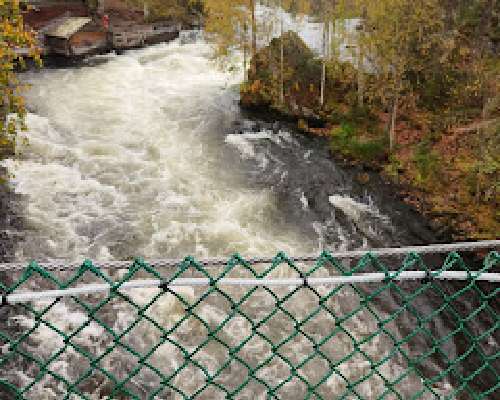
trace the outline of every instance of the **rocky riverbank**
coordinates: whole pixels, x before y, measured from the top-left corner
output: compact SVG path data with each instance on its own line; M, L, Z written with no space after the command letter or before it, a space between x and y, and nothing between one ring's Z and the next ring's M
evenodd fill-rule
M352 65L346 62L336 64L334 69L327 69L324 105L319 105L320 91L321 62L307 47L296 33L288 32L283 36L285 65L284 100L282 104L279 100L280 82L280 39L273 39L269 46L258 52L252 64L257 74L241 86L241 106L258 116L290 122L304 133L324 137L324 145L338 162L365 171L378 171L385 181L393 185L399 197L429 219L435 230L448 233L456 240L495 239L500 233L500 216L498 212L500 202L498 158L494 150L500 146L498 110L488 121L481 121L477 118L466 124L447 126L440 126L439 116L404 108L395 127L395 142L393 152L389 151L388 129L390 122L390 114L382 109L359 109L356 105L356 71ZM494 111L496 103L489 106Z
M303 168L294 167L295 163L305 162L291 154L284 154L285 150L281 149L281 161L290 159L287 163L290 170L286 175L283 198L287 197L286 192L302 186L310 211L316 215L313 219L326 223L331 217L331 204L328 199L329 194L335 193L338 185L345 185L345 181L351 181L350 190L360 198L365 197L364 192L386 200L378 202L381 214L390 215L398 226L404 226L406 221L409 237L400 238L401 242L411 244L424 244L440 242L444 243L453 241L453 231L446 224L438 224L431 218L422 217L420 209L412 203L404 200L407 187L385 178L383 174L371 167L362 163L352 163L341 158L332 156L327 138L314 135L298 128L296 122L288 120L286 116L282 116L283 120L276 119L278 114L252 109L244 109L243 114L244 118L236 122L233 128L234 133L244 135L258 134L262 132L270 132L278 138L280 131L291 132L301 145L312 150L311 160L305 160L309 165L312 161L316 165ZM332 175L333 166L332 157L342 172L343 177ZM286 208L292 215L300 215L300 210L294 210L298 204L289 204ZM374 237L373 247L383 247L388 245L383 243L377 243ZM276 187L277 182L270 181L271 186ZM273 152L280 151L276 145ZM282 186L281 177L278 186Z
M21 204L21 197L13 191L8 181L8 177L5 168L0 167L0 246L0 262L8 262L13 260L16 246L16 244L20 238L20 233L23 227L22 210L20 210Z
M0 263L6 263L15 261L14 254L18 243L22 236L21 232L24 226L23 218L22 217L23 213L21 209L22 205L20 195L16 194L11 188L5 168L0 167ZM14 336L17 328L13 328L9 322L11 317L20 311L18 306L10 307L0 307L0 330L5 334ZM4 294L3 289L13 284L13 273L0 271L0 294ZM0 398L4 399L8 399L12 398L12 394L5 385L0 385Z

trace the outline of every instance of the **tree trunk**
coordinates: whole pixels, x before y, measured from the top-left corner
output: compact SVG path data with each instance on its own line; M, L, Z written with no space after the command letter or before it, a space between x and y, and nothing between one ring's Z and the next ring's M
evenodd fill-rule
M476 204L479 204L481 200L481 180L483 172L481 167L476 173L476 187L475 200ZM489 99L483 100L482 115L482 123L487 120L487 111ZM483 138L487 140L485 129L481 123L478 127L476 133L479 138ZM485 144L485 140L479 140L479 151L480 159L486 153Z
M281 50L280 59L280 104L283 105L284 103L284 49L283 38L281 39L280 48L281 46L280 52Z
M256 74L256 64L257 42L257 32L256 9L256 0L250 0L251 14L251 21L252 27L251 31L252 36L251 51L252 62L251 63L251 71L252 79Z
M328 56L327 53L327 43L326 45L327 39L326 41L327 33L327 21L324 21L323 26L323 49L322 66L321 87L320 92L321 90L320 97L320 105L322 106L324 105L325 97L326 74L326 60Z
M360 36L357 47L358 47L358 54L357 77L357 84L358 94L357 92L358 100L358 107L361 108L364 106L364 92L365 88L364 75L364 40L365 28L367 17L367 11L365 6L363 12L362 28L360 32Z
M392 109L391 118L390 135L389 133L390 145L390 152L392 153L395 144L396 138L396 131L395 133L396 125L398 108L399 98L399 93L396 93Z
M244 24L244 28L243 49L243 58L244 78L245 83L248 79L248 66L247 68L248 62L248 53L247 55L248 48L247 44L248 32L248 27L246 21Z
M364 55L362 50L362 46L358 46L358 55L357 78L357 91L358 103L358 107L361 108L364 106L364 74L363 67Z
M7 123L7 108L5 104L0 104L0 138L2 137L4 133L1 128L4 128L5 130Z
M280 0L280 10L279 8L280 16L280 104L283 105L284 103L284 49L283 36L284 32L283 25L283 16L282 1Z
M333 44L333 36L335 32L335 18L334 20L329 22L329 30L328 43L329 55L329 59L330 61L333 60L334 53Z

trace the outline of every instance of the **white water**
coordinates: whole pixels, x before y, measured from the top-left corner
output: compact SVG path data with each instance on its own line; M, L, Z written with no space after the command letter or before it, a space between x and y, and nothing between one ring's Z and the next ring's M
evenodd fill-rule
M17 182L16 191L29 196L28 219L33 230L17 254L18 258L108 259L141 255L147 258L192 255L203 256L226 255L238 251L248 254L272 254L278 249L298 253L306 250L292 234L277 231L267 217L275 206L271 192L247 190L229 169L220 169L221 124L235 115L234 93L228 87L240 78L221 73L208 60L209 45L201 44L182 45L171 43L113 58L102 65L68 70L52 70L30 75L28 79L33 86L27 102L37 111L28 117L30 147L23 149L23 161L8 161L7 166Z
M27 236L17 251L17 258L44 260L120 259L140 255L146 258L177 257L189 254L200 257L227 256L236 251L248 256L272 254L280 250L293 254L315 251L315 240L303 238L277 218L276 202L270 190L247 188L240 174L242 167L238 162L227 165L223 146L236 146L244 157L256 157L249 140L265 139L265 133L254 138L231 135L224 139L221 126L236 116L235 95L230 86L241 78L220 72L209 61L210 47L202 42L184 45L176 42L111 57L104 64L74 69L47 70L25 77L33 86L27 100L34 112L28 116L29 142L20 161L7 161L6 166L15 177L16 191L27 196ZM378 360L391 350L391 341L382 334L361 346L366 355L357 354L337 368L349 381L354 381L371 372L366 356ZM185 313L182 304L171 295L164 295L147 313L167 329ZM70 332L86 318L73 304L60 303L45 318L65 332ZM101 318L119 332L136 319L136 311L124 302L117 302L101 313ZM69 349L50 368L72 381L84 372L89 362ZM163 344L148 361L167 375L183 364L182 354L171 344ZM191 318L171 336L191 352L206 337L206 328ZM32 351L45 358L62 346L60 337L43 324L34 332ZM99 354L113 341L93 322L73 342ZM159 331L144 322L122 341L144 353L159 340ZM210 298L195 310L212 328L221 323L230 310L222 298ZM249 321L236 315L218 335L234 346L253 333ZM359 312L343 325L357 341L377 329L375 320L368 312ZM115 351L100 363L122 379L135 364L136 358L123 351ZM259 289L243 309L259 320L273 309L275 300ZM239 355L253 366L269 356L269 344L256 336L241 351ZM27 394L34 399L57 399L64 393L64 385L46 377ZM202 372L191 365L172 382L187 393L194 393L205 381ZM340 333L321 348L335 362L353 350L352 338ZM293 297L286 305L298 318L305 318L317 304L315 297L306 290ZM300 335L282 348L281 353L297 364L312 351L310 342ZM195 357L213 373L227 356L226 350L212 343ZM159 384L158 377L146 368L128 385L143 399ZM346 314L359 305L359 298L346 288L327 304L339 315ZM272 386L289 377L289 369L276 359L257 374ZM282 314L261 329L277 343L294 327ZM302 328L321 339L333 329L332 320L323 312ZM367 399L376 398L385 390L382 380L375 376L356 386L358 394ZM220 382L230 387L246 378L248 370L236 362L221 375ZM335 374L328 378L319 391L326 398L334 398L346 389L345 381ZM312 382L318 382L327 370L325 363L316 357L315 364L308 363L298 371ZM282 399L300 399L305 397L305 387L295 377L279 392ZM81 389L94 399L104 399L110 388L97 378ZM361 207L343 198L333 197L332 203L345 211L355 209L353 219L361 212L375 214L366 206ZM387 378L394 379L404 371L404 364L393 360L378 367ZM420 388L420 381L411 374L398 385L400 393L408 396ZM241 394L241 398L265 399L263 386L252 381ZM130 295L135 302L144 306L156 293L150 290L136 290ZM211 388L196 398L204 399L223 399L223 394ZM201 294L198 290L184 289L179 293L191 303ZM30 383L30 371L17 372L14 378L23 385ZM25 328L33 326L35 320L19 315L16 323ZM242 294L235 289L227 292L238 299ZM177 398L166 391L157 398ZM287 288L275 292L284 297Z

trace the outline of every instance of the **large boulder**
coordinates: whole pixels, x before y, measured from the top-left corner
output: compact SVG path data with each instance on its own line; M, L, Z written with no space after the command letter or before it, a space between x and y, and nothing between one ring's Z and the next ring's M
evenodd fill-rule
M322 70L322 61L304 42L297 33L291 31L283 34L281 38L274 38L268 46L259 50L255 58L251 60L251 67L256 71L241 88L241 103L243 107L260 110L265 109L274 110L296 119L304 119L308 121L326 120L344 106L350 105L355 102L356 86L356 74L355 69L351 64L334 60L328 61L326 67L326 85L324 106L320 105L320 97ZM284 61L284 104L280 104L280 75L281 41L283 39Z
M284 56L284 83L285 105L287 110L292 112L294 108L300 111L303 106L310 108L312 103L318 99L321 74L321 63L315 58L314 53L310 50L297 33L289 31L280 38L274 38L268 46L259 50L255 58L251 60L251 71L254 67L256 73L241 87L241 102L244 107L257 107L268 106L276 108L281 108L279 104L280 79L281 40L283 40Z

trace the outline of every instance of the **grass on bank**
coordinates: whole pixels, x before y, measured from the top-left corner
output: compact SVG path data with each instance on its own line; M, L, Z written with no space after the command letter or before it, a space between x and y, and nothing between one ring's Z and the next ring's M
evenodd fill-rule
M383 160L387 157L387 140L382 137L377 137L373 138L360 136L357 133L357 126L351 123L343 123L338 127L334 128L331 133L330 147L333 153L339 153L346 158L353 160L358 160L365 163L379 162Z

